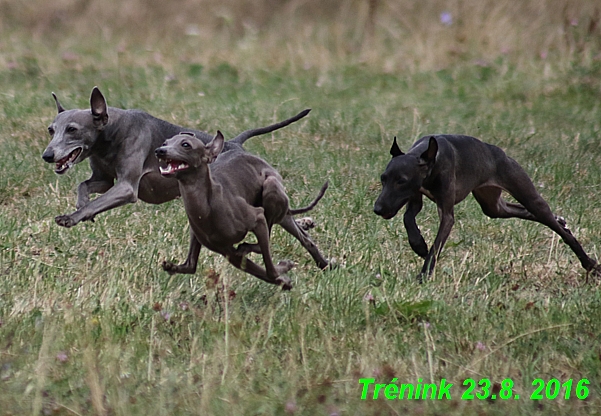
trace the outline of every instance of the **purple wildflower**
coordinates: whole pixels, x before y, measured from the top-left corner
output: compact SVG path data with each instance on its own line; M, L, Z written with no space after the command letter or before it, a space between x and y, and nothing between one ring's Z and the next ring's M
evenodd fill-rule
M294 414L299 409L294 401L288 401L285 406L285 412L288 414Z
M56 358L59 362L64 363L68 360L68 354L64 351L59 351L61 352L57 353Z
M453 21L453 18L451 13L447 11L440 13L440 21L443 25L448 26L452 25Z

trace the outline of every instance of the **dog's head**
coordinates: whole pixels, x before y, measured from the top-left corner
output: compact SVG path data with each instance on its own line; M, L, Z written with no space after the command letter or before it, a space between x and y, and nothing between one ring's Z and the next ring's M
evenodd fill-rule
M90 150L95 143L98 137L108 122L108 108L104 97L98 88L94 87L91 94L90 102L91 110L65 110L59 102L56 95L52 93L55 101L58 113L54 120L48 127L48 131L52 139L41 157L48 163L55 163L55 170L56 174L62 174L75 164L80 162L89 156Z
M181 178L185 173L189 173L194 171L200 167L212 163L222 151L224 144L224 137L219 130L214 138L206 145L192 133L187 132L183 132L165 141L163 145L155 150L155 154L159 160L159 168L162 175L166 177L172 177Z
M382 189L381 193L376 201L374 208L374 212L385 219L389 219L395 216L400 209L408 202L411 197L419 193L425 178L428 176L432 169L438 150L438 144L435 137L433 136L429 138L428 148L419 156L412 154L404 154L398 146L395 137L390 151L392 158L381 177Z

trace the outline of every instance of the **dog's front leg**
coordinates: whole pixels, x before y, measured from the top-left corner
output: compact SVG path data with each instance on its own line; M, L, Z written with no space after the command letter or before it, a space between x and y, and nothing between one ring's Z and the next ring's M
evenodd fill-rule
M90 166L92 173L90 177L85 181L80 183L77 190L77 201L76 208L79 210L88 204L90 200L90 195L94 193L103 194L107 192L115 183L115 177L105 172L102 165L101 167L93 156L90 160Z
M114 186L107 188L93 185L91 190L84 184L82 190L82 202L89 197L89 191L97 189L107 191L103 194L79 208L73 213L66 215L57 216L55 220L57 224L68 228L77 224L82 221L92 220L96 215L107 210L130 203L135 203L137 199L139 183L143 173L143 163L133 163L133 160L144 161L144 154L143 149L137 149L136 151L126 155L130 163L123 163L115 169L117 181ZM91 179L96 179L93 174L89 181L96 182ZM93 172L95 171L91 163Z
M165 261L162 264L162 268L170 274L174 274L178 273L183 274L195 274L197 267L197 263L200 251L202 246L195 236L192 230L190 228L190 244L187 259L183 264L177 265L171 262Z
M433 244L425 260L420 276L418 276L418 282L422 282L423 277L431 275L435 266L438 257L449 235L454 224L454 214L453 205L447 206L443 206L439 205L438 209L440 218L440 226Z
M77 192L77 201L76 208L81 209L89 203L90 195L94 193L98 193L102 194L108 191L113 185L113 180L107 180L97 179L93 174L91 178L79 184Z
M105 193L71 214L58 216L54 218L58 225L68 228L74 226L80 222L93 219L97 214L128 203L134 203L137 199L137 184L135 188L128 182L121 182L112 187Z
M416 217L421 210L423 205L422 195L420 194L409 200L403 219L408 236L409 243L414 252L424 259L428 256L428 247L416 223Z

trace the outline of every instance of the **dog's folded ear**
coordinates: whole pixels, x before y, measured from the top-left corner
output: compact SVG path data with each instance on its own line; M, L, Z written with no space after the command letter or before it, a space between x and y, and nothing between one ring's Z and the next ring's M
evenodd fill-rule
M52 95L55 101L57 109L57 112L60 113L64 112L65 110L59 102L57 97L53 91L52 94Z
M429 144L428 149L424 152L422 153L421 158L423 160L428 164L434 162L438 151L438 144L436 139L435 136L431 136L429 140Z
M90 99L91 111L94 119L94 123L96 127L101 128L105 126L108 122L108 117L107 104L105 99L98 87L94 87L92 91Z
M390 154L394 157L404 155L404 154L399 147L397 143L397 140L396 135L393 140L393 142L392 146L390 150Z

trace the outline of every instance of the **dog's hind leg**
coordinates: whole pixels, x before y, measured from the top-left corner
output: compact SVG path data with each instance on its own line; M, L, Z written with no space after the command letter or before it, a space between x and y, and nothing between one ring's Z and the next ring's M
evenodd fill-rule
M513 203L508 202L501 197L502 189L494 186L489 186L476 189L472 193L478 203L481 206L483 213L491 218L519 218L537 222L537 217L521 204Z
M261 250L258 244L254 243L246 243L246 242L238 245L236 249L237 254L239 254L243 256L252 253L261 254ZM306 232L310 229L315 227L315 222L309 217L303 218L294 220L298 226L301 230ZM426 248L426 255L427 253L427 246Z
M262 203L263 213L268 229L268 235L270 235L272 227L274 223L279 223L283 217L287 214L289 207L289 201L284 188L278 178L272 175L268 175L264 181L262 192ZM244 256L250 253L262 254L261 244L255 243L240 243L236 249L236 254Z
M548 227L558 234L577 256L585 270L600 275L601 271L596 261L588 256L578 241L567 227L564 220L557 217L551 210L548 204L536 190L530 179L524 172L522 176L519 171L515 173L520 180L503 186L520 203L511 203L504 200L501 196L501 189L496 187L486 187L477 189L473 191L474 196L481 206L485 214L492 218L518 218L538 222Z
M282 279L278 279L283 269L287 269L286 271L293 267L294 263L288 261L279 263L277 267L274 265L270 249L270 231L267 220L263 214L264 210L260 208L257 208L258 211L256 219L256 224L253 230L252 230L257 239L257 243L260 248L261 254L263 258L265 269L267 279L271 280L275 284L279 284Z
M285 189L278 177L271 175L266 177L263 183L262 196L262 205L269 232L271 232L272 225L280 222L288 212L289 208L289 200L286 194Z
M279 224L281 226L289 233L297 239L306 250L307 250L314 260L317 266L321 269L326 269L330 265L320 252L316 245L305 231L300 228L291 215L286 215Z
M278 274L277 278L273 279L268 276L266 270L246 257L235 254L227 257L228 261L235 267L256 277L268 283L282 286L282 290L288 290L292 289L292 284L290 279L283 274L285 273L294 267L294 263L289 261L282 261L275 265L274 264L275 269Z
M589 272L593 272L597 275L601 275L601 270L594 259L588 256L579 242L572 234L565 224L565 220L559 221L556 215L554 215L546 202L540 195L536 199L532 200L523 199L517 195L513 196L519 201L536 217L535 221L544 224L561 236L562 240L569 246L579 259L583 268Z
M262 254L260 246L256 243L240 243L236 248L236 254L241 255L239 256L244 256L250 253Z
M262 206L264 210L264 214L267 221L269 232L270 234L273 224L280 223L287 214L292 211L289 207L289 201L284 188L279 179L272 175L266 178L263 184L262 199ZM243 256L250 253L262 254L260 244L252 243L240 243L236 249L236 253ZM327 181L317 199L307 208L299 210L305 212L313 208L326 191L327 187ZM296 224L302 230L306 230L315 226L312 220L310 225L305 217L303 222L307 228L303 228L303 224L299 224L299 220L295 220Z
M270 248L269 229L264 213L264 209L260 207L250 207L249 215L254 216L254 224L250 230L254 233L257 239L259 250L263 258L265 268L260 267L249 259L245 258L242 250L234 248L223 253L231 264L240 269L270 284L281 285L283 290L290 290L292 287L289 277L282 275L294 267L294 263L290 261L282 261L274 265L271 255ZM245 247L254 247L254 244L249 244Z

